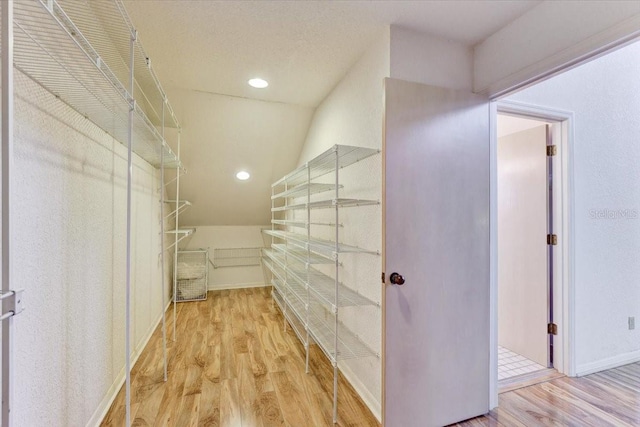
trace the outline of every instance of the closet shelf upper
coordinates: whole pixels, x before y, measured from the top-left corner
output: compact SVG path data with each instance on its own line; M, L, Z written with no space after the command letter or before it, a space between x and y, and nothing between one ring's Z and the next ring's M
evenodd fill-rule
M14 63L16 68L108 133L122 144L128 143L129 113L134 98L134 121L132 129L132 151L155 167L159 167L163 156L165 168L181 168L180 161L156 126L161 126L164 120L165 127L179 127L178 122L139 42L135 42L134 93L130 95L128 79L129 71L128 67L130 43L135 32L120 0L107 1L43 0L27 0L14 3Z
M380 150L368 148L342 145L335 145L304 165L295 170L274 183L272 187L284 185L298 185L306 183L311 179L315 179L338 169L343 168L380 152Z

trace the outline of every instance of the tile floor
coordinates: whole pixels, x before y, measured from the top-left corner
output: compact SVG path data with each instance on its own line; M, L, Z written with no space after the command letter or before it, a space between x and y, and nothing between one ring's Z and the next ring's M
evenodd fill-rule
M545 367L503 347L499 347L498 379L501 380L536 371L546 369Z

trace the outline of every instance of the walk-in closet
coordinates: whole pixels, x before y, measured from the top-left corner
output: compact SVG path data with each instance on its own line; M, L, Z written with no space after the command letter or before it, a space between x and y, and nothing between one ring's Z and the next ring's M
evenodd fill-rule
M638 121L637 39L640 32L640 7L633 1L175 0L0 0L0 282L0 427L84 427L179 426L266 427L534 425L539 419L554 425L587 425L592 418L613 425L640 425L634 405L640 397L624 383L640 376L634 260L640 255L635 207ZM525 160L501 165L502 147L524 131L497 119L499 115L545 124L538 148L525 147L538 158L536 199L511 190L528 170ZM525 236L511 231L498 207L516 216L533 249L517 256ZM534 281L539 311L523 317L533 303L529 287ZM527 356L534 333L544 352ZM536 254L536 275L522 266ZM509 339L504 329L529 331ZM525 356L537 364L521 367Z

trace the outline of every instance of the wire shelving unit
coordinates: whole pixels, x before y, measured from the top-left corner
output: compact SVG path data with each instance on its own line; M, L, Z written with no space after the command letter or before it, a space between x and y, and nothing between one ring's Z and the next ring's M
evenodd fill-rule
M379 150L341 145L336 145L272 184L271 207L272 217L271 228L262 231L271 238L271 248L263 249L262 263L272 274L272 296L285 318L285 328L290 325L304 346L306 353L306 371L309 372L309 346L315 342L330 361L334 369L333 406L333 422L337 423L338 363L341 359L379 356L340 319L340 309L344 307L380 307L380 304L361 294L340 280L341 255L346 254L360 254L379 255L378 251L340 243L342 225L339 221L341 209L380 204L377 200L341 198L340 170L368 157L378 154ZM330 222L312 221L312 212L321 209L333 209L333 218ZM312 233L312 227L331 227L334 231L332 240L315 237ZM318 268L332 266L333 275L326 274ZM330 198L321 196L330 193ZM320 178L327 182L316 182Z
M174 244L165 249L164 234L161 239L163 336L164 368L164 379L167 380L165 305L165 250L174 247L174 273L176 269L178 241L194 231L182 230L177 226L180 213L189 203L176 203L176 209L165 217L165 169L174 169L176 173L176 195L175 200L179 200L179 178L185 171L180 160L180 125L147 55L121 0L80 1L76 0L22 0L2 3L2 34L3 58L13 58L13 61L3 60L3 76L11 66L32 80L124 145L128 151L127 198L127 261L125 288L126 317L125 321L126 425L130 426L130 382L131 360L130 336L131 310L131 232L132 154L137 155L160 171L161 230L165 233L167 221L175 219ZM165 136L165 128L177 128L177 154L172 150ZM10 78L7 87L3 87L3 93L13 94L13 82ZM8 419L9 404L2 407L3 420ZM3 111L3 115L13 117L13 111ZM174 274L174 321L175 326L175 278Z

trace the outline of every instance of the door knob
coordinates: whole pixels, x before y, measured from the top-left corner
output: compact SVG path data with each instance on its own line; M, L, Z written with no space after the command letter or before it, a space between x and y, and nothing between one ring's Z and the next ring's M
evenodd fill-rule
M390 275L390 282L393 284L399 285L403 285L405 282L403 276L395 272Z

